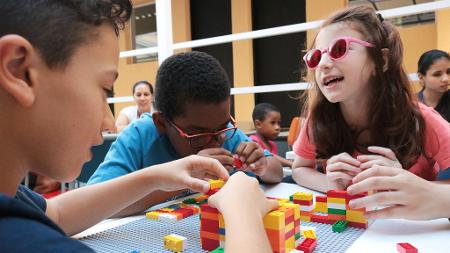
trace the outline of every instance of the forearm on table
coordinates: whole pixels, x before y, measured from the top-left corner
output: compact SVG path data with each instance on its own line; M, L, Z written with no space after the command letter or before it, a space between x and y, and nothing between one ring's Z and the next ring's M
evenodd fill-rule
M102 183L87 186L67 192L47 201L47 215L65 231L69 235L75 234L122 210L146 196L157 188L158 175L154 174L152 170L142 170Z
M301 186L314 190L322 192L325 192L329 190L327 182L326 175L312 168L306 167L296 167L298 168L293 168L292 175L293 178L295 182Z

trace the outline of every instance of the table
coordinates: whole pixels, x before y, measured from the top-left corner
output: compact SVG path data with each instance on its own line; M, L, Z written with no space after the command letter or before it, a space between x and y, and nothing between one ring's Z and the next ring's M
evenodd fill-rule
M362 252L369 253L390 253L397 253L396 247L396 243L401 242L408 242L419 249L419 252L449 252L446 240L450 239L450 222L446 219L441 219L430 221L411 221L398 219L392 220L376 220L370 226L353 244L346 252L353 253L358 253ZM322 193L316 192L297 185L291 184L281 183L273 186L262 186L267 196L281 198L287 198L295 192L310 192L316 195L323 195ZM96 233L140 219L144 217L143 215L136 216L119 219L111 219L104 221L81 233L72 237L79 238ZM175 202L169 202L150 208L154 210Z

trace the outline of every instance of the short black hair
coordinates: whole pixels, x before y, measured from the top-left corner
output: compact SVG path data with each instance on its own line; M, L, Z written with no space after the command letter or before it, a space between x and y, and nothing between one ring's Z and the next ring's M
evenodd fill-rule
M146 84L149 88L151 94L153 95L154 93L153 87L151 83L147 81L143 80L137 82L133 85L132 90L132 94L136 93L135 92L136 87L141 84Z
M423 75L425 76L427 72L431 65L433 65L435 61L441 58L445 58L449 60L450 60L449 54L447 52L439 50L431 50L422 54L418 62L418 72Z
M224 101L230 97L230 83L227 74L219 62L213 57L206 53L197 51L193 51L174 55L166 59L161 65L157 73L155 87L155 97L156 107L163 115L169 119L173 119L173 117L183 114L187 103L219 103Z
M275 106L269 103L260 103L255 106L255 107L252 114L252 118L254 122L257 120L263 121L268 113L273 111L281 113L280 112L280 110Z
M92 28L98 27L105 23L109 23L115 30L117 34L123 28L125 23L129 20L132 10L132 3L128 0L0 0L0 37L10 34L20 35L29 41L39 52L46 64L50 68L64 68L77 48L84 43L94 40L97 34L97 30Z

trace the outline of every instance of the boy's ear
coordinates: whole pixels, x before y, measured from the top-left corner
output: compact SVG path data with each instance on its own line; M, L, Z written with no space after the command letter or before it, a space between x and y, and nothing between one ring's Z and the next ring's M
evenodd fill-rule
M258 129L262 127L262 122L259 120L255 120L254 125L255 123L255 128Z
M162 134L166 132L166 127L164 122L165 122L164 116L159 112L157 111L155 111L152 115L153 120L157 129L160 134Z
M33 56L34 50L32 46L27 40L20 36L16 35L7 35L0 38L0 87L13 97L22 105L27 107L32 105L35 99L34 91L32 88L32 83L29 77L29 67Z
M381 48L382 55L384 62L383 68L383 72L386 72L388 70L389 64L389 49L387 48L383 48L382 50Z

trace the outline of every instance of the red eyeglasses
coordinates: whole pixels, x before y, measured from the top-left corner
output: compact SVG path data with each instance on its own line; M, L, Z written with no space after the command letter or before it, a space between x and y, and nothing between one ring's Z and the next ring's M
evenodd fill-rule
M321 60L323 54L328 52L329 58L335 61L342 59L348 54L349 48L350 43L357 43L366 47L375 47L374 45L368 42L358 39L350 37L341 37L334 40L329 47L322 50L317 49L313 49L307 52L303 58L308 68L313 69L317 67Z
M188 140L191 147L195 149L202 148L206 146L214 139L217 141L225 141L231 139L235 135L237 128L236 122L230 114L230 122L232 126L218 131L213 133L204 133L189 135L173 122L167 119L168 122L176 129L179 134L179 136Z

